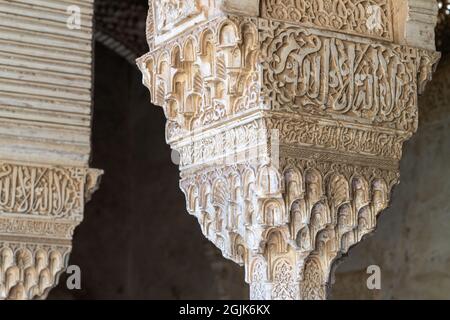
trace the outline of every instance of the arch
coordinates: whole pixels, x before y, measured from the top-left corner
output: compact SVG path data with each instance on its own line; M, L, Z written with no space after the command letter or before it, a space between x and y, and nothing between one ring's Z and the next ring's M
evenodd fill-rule
M38 282L38 275L36 271L35 267L31 266L24 270L24 284L27 291L30 290L31 287L35 286Z
M171 66L174 68L181 68L182 66L182 64L181 59L182 59L180 46L178 45L176 45L171 48L170 55Z
M200 33L199 38L199 42L198 49L199 55L203 56L209 54L207 53L208 49L205 45L209 42L214 42L214 35L213 31L209 28L206 28Z
M267 241L266 242L266 247L269 253L276 254L286 253L288 250L288 244L286 234L280 229L276 228L272 228L267 231L266 236Z
M365 235L370 232L375 228L376 222L376 218L372 215L372 211L371 206L367 205L359 210L358 215L358 235L360 239Z
M310 206L312 206L318 201L319 201L323 194L322 179L322 177L320 173L315 169L308 169L305 173L306 196L308 201L309 201Z
M9 268L13 263L14 261L14 255L12 250L8 247L5 247L1 249L0 254L0 271L4 271L3 272Z
M190 36L185 40L183 47L182 61L191 63L196 61L196 51L197 53L196 45L196 41L194 37Z
M251 198L256 190L255 189L255 184L256 180L254 171L251 168L247 168L244 172L243 176L244 178L244 183L243 181L244 189L244 197L247 199Z
M28 298L26 290L23 284L23 283L20 282L16 284L10 289L9 298L7 299L16 300L24 300Z
M246 252L245 243L241 235L233 233L231 236L232 252L233 260L237 263L241 265L243 265L245 261L246 257Z
M4 284L5 282L6 292L7 292L14 286L19 282L20 278L20 270L18 266L13 265L6 270L5 275L5 279Z
M306 225L301 229L300 229L296 235L296 243L300 249L300 250L304 252L311 251L312 248L311 235L310 229L308 225Z
M281 225L285 223L285 221L283 213L283 209L282 205L279 201L275 200L266 200L263 205L263 210L262 212L263 216L259 218L261 219L259 220L263 225L272 226L277 226Z
M223 47L232 47L237 45L240 40L237 26L232 22L229 20L223 20L219 25L217 31L217 36L218 44Z
M375 212L376 216L377 215L383 210L387 207L389 200L388 198L389 196L388 188L386 182L382 179L374 179L372 182L372 204L374 208Z
M350 230L353 227L354 223L352 220L352 209L350 205L351 204L345 204L341 205L338 209L337 214L337 223L338 229L341 234L346 232Z
M316 203L311 210L311 215L310 219L311 223L310 222L311 226L315 227L317 232L317 228L322 229L326 224L331 222L328 218L328 208L323 201Z
M219 206L224 208L228 201L227 182L223 179L218 179L214 182L213 189L213 202L214 206Z
M47 252L41 249L37 250L34 256L35 262L35 267L37 272L40 273L42 269L43 269L47 266L48 262L48 257Z
M267 165L260 168L257 181L258 181L258 191L261 196L266 196L278 194L281 192L280 176L276 170L270 166Z
M157 74L162 74L168 71L169 67L170 55L168 51L167 50L163 50L158 56L157 61L157 68L156 70Z
M39 289L41 293L44 293L48 287L49 288L52 284L52 281L53 277L49 269L47 268L46 268L42 270L39 275Z
M334 233L334 229L329 227L326 228L318 232L315 239L314 238L315 244L315 252L316 252L321 256L325 257L327 261L331 258L333 258L332 254L336 251L335 241L336 239Z
M352 177L352 196L356 210L357 213L363 206L365 206L369 204L369 190L367 181L361 176L357 175L356 175Z
M15 254L15 262L18 267L23 270L24 269L29 266L32 262L32 255L30 251L27 249L21 248L17 250Z
M240 175L237 173L232 173L229 178L230 184L229 182L230 188L231 200L235 202L236 202L243 197L243 189Z
M328 197L331 201L334 208L336 208L345 202L349 201L350 195L350 191L349 184L343 175L339 174L334 174L329 177L327 194L328 192Z
M284 171L283 177L284 175L284 189L288 197L288 208L290 208L293 202L297 199L301 198L304 192L303 187L303 180L301 174L299 170L295 168L289 168Z
M200 199L200 205L202 209L206 209L208 205L208 204L212 204L212 198L211 187L209 183L207 182L201 184Z

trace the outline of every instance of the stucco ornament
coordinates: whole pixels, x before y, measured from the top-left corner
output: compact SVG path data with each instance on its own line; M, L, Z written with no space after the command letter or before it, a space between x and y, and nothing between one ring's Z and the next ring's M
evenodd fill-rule
M150 52L136 61L143 74L143 81L150 91L153 103L162 107L167 118L166 141L180 154L181 188L185 195L188 212L197 218L204 235L222 251L223 256L245 266L251 299L326 299L336 262L367 235L375 231L378 214L388 206L392 189L399 181L399 164L402 154L402 145L415 133L418 123L418 96L424 89L439 59L433 44L437 9L435 1L346 0L176 1L157 0L150 3L147 31Z
M24 0L2 1L1 7L3 28L1 32L0 47L5 49L0 55L2 62L0 81L0 299L44 299L52 288L57 285L59 276L68 265L74 230L83 220L84 206L98 185L102 171L89 168L91 121L92 76L92 24L88 23L93 13L93 0L72 0L71 4L83 7L80 18L83 28L68 29L67 24L71 21L65 5L53 0L34 1Z

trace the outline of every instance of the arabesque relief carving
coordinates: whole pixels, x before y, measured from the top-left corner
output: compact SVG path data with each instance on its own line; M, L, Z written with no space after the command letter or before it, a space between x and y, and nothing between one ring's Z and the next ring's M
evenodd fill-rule
M74 230L82 222L86 203L98 186L103 171L89 168L91 145L92 51L92 17L94 13L93 0L70 0L70 6L81 8L80 17L82 28L69 28L70 19L65 23L70 11L56 1L40 1L16 0L1 2L2 20L0 47L9 49L1 53L2 66L0 84L0 300L45 299L52 288L57 285L60 274L68 267Z
M196 13L199 11L196 1L187 1L165 0L157 0L155 15L157 31L161 32L165 32L183 20Z
M314 27L353 34L384 39L387 40L392 40L393 35L392 28L392 12L389 0L365 0L361 1L347 0L330 1L324 0L261 0L262 7L261 14L263 18L285 21L298 24L309 27Z
M392 0L317 0L299 1L261 0L259 14L251 14L246 8L255 1L242 1L232 5L212 3L215 14L206 17L204 22L176 30L166 43L157 43L149 26L149 53L138 59L144 83L149 89L153 103L162 107L167 118L166 137L172 148L180 153L181 188L185 195L188 212L197 218L202 232L226 257L245 267L251 299L326 299L336 264L356 244L376 229L378 216L389 204L392 189L399 181L399 165L403 145L418 128L418 94L424 90L439 59L439 54L429 48L429 43L419 46L409 46L407 36L394 40L394 34L403 34L397 25L417 27L414 21L394 24ZM435 23L434 17L429 16L428 25ZM430 12L437 9L427 2ZM379 23L373 26L373 13Z
M70 252L72 247L71 242L75 228L83 219L84 204L97 188L101 171L86 168L39 166L2 162L0 166L0 299L24 299L43 298L56 283L60 274L67 265Z
M18 165L7 163L0 163L0 212L45 216L77 220L81 220L83 211L86 185L88 185L87 176L89 172L86 168L64 168L38 167Z
M202 30L197 34L186 35L171 41L170 51L162 51L156 56L148 58L146 75L155 100L159 105L168 104L165 113L168 120L167 127L168 139L175 138L178 134L216 122L240 111L256 106L258 102L252 100L258 98L258 76L256 72L256 40L251 29L255 25L249 24L236 25L230 21L224 20L220 22L215 21ZM237 28L243 28L243 39L238 38ZM236 47L239 41L243 42L242 46ZM218 37L219 32L227 37ZM220 44L220 48L216 48L216 43ZM151 72L154 68L155 74Z

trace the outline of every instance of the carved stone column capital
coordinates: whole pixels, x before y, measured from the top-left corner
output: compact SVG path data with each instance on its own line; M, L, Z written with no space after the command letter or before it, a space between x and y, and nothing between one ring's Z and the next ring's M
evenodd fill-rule
M48 294L49 289L55 285L61 271L67 266L74 229L83 219L84 204L95 190L99 182L99 177L102 172L94 169L71 167L40 166L0 162L0 299L30 299L38 297L43 298Z
M41 299L46 297L50 289L57 284L59 276L68 265L74 229L83 221L84 206L97 187L102 171L88 168L91 148L92 48L92 30L93 0L73 0L67 3L40 1L16 0L1 2L2 26L0 41L1 52L0 89L0 299Z
M378 214L389 205L391 188L398 183L402 145L416 131L418 123L417 97L430 79L439 57L430 41L437 6L428 1L353 0L313 1L177 1L151 1L147 30L150 52L139 59L138 64L144 75L143 82L150 90L153 103L162 106L167 117L166 138L171 147L180 153L181 188L185 194L188 212L197 218L205 236L219 248L225 257L245 266L252 299L325 299L335 262L375 229ZM413 39L412 31L420 36Z

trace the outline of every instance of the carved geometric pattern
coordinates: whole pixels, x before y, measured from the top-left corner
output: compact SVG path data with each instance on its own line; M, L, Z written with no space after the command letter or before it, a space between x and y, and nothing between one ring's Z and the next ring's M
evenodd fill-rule
M57 281L60 273L65 268L70 250L70 246L30 244L15 242L0 241L0 300L4 299L19 300L32 299L36 297L45 297L48 293L49 289L53 287Z
M218 20L210 24L200 32L178 38L170 43L170 50L161 52L146 59L146 81L152 92L152 98L156 104L164 106L165 114L168 120L167 127L167 137L169 141L190 130L213 123L257 105L258 77L255 71L256 66L255 27L252 23L236 23L230 20ZM242 29L242 36L237 32Z
M325 288L324 290L325 283L323 279L322 269L319 262L311 258L305 265L305 269L303 279L302 293L303 299L308 300L321 300L325 299L326 295Z
M98 186L101 171L82 167L62 167L29 165L1 162L0 167L0 299L22 299L45 298L51 288L56 285L59 275L67 266L74 229L82 221L84 205Z
M25 166L7 163L0 163L0 213L11 213L53 217L77 220L81 220L84 207L84 192L89 170L84 168L66 168Z
M250 300L266 300L265 293L265 288L264 288L266 280L266 269L264 266L264 259L256 259L253 264L253 267L251 271L250 294Z
M277 20L287 21L309 27L314 27L352 34L360 35L388 40L392 40L392 21L390 4L390 0L365 0L361 1L345 0L262 0L262 17Z
M294 260L300 264L309 257L318 257L326 267L323 277L336 259L348 252L349 248L358 242L367 234L375 229L377 216L387 206L391 189L398 182L398 172L344 164L316 162L309 160L283 158L281 162L283 171L264 166L257 168L244 164L201 172L195 177L189 176L181 181L181 187L186 195L188 211L197 218L204 235L221 249L224 256L241 264L254 254L265 261L273 261L270 252L286 252L286 246L293 248L297 252ZM275 264L273 297L295 298L300 287L294 276L286 276L292 266L284 266L277 269ZM261 292L263 286L262 265L259 259L255 268L259 272L251 271L251 281L257 281L250 289L257 291L251 295L257 299L265 295ZM286 282L279 282L278 272L283 272ZM278 249L269 248L273 242ZM325 286L326 278L320 286Z
M152 43L153 39L149 37L146 42L146 37L141 33L147 17L153 17L152 13L147 13L148 0L128 0L126 3L121 0L95 0L95 16L96 28L100 33L108 35L108 37L114 38L116 42L121 44L121 48L125 47L124 51L132 57L136 57L142 55L148 48L148 43ZM440 5L438 25L436 31L436 40L438 51L445 53L449 53L448 42L450 31L450 17L447 11L447 6L450 2L447 0L436 0ZM151 27L148 31L148 36L154 35ZM119 50L119 54L123 53Z
M181 188L185 195L188 212L197 218L203 234L221 250L223 256L245 266L251 299L326 299L334 263L347 254L349 249L375 230L379 213L388 206L392 189L399 181L399 165L403 144L417 130L418 116L417 95L423 91L440 56L434 51L392 43L394 32L390 0L311 0L305 1L263 0L261 17L247 17L246 0L230 8L222 3L221 14L203 23L189 24L188 14L177 14L185 20L163 43L155 43L150 52L139 59L138 63L155 104L162 106L167 117L166 138L171 147L180 152ZM370 13L378 16L379 27L369 30Z
M0 299L22 299L45 298L49 290L57 284L59 274L67 266L74 228L83 220L84 206L97 186L101 171L88 168L91 148L91 121L93 30L94 0L74 0L67 2L48 0L16 0L1 2L2 27L0 40L2 68L0 81Z
M298 289L293 282L294 275L293 277L294 269L286 259L281 259L274 264L273 278L274 277L273 281L272 296L279 300L296 300L298 293Z

